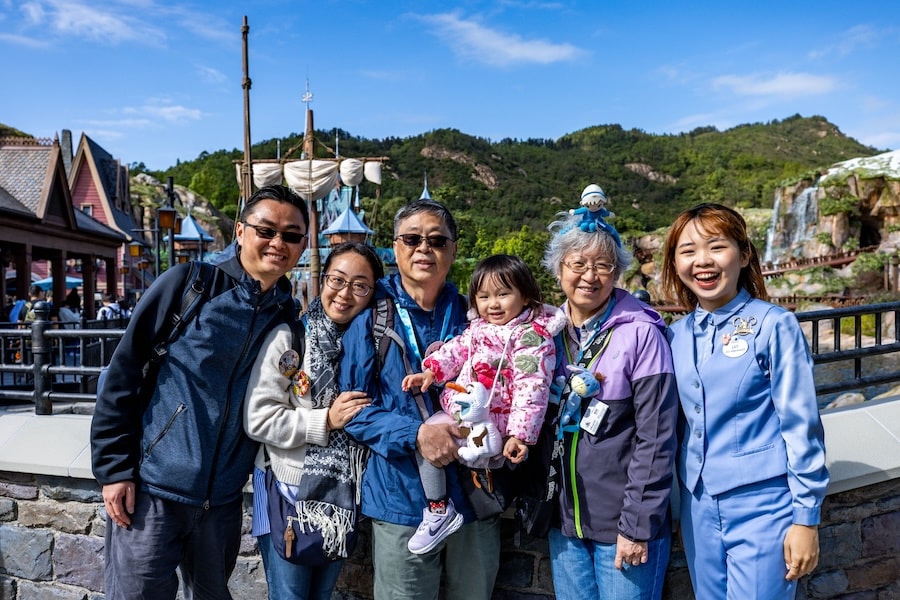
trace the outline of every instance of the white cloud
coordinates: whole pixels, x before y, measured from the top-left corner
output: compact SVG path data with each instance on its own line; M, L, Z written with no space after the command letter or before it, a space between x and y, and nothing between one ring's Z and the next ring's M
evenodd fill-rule
M437 37L459 56L489 65L502 67L517 64L548 64L572 60L583 54L584 51L570 44L558 44L542 40L526 40L516 34L503 33L486 27L473 20L466 20L453 13L430 15L418 15L419 19L433 26Z
M32 48L45 48L50 45L46 40L38 39L26 36L13 34L6 34L0 33L0 42L4 42L15 45Z
M205 65L196 65L196 69L202 79L209 83L218 84L227 81L227 76L216 68L204 66Z
M203 117L203 112L198 109L193 109L178 105L164 104L148 103L140 107L127 107L122 110L123 113L129 115L139 115L142 121L147 121L162 120L174 123L181 123L199 120Z
M831 92L838 88L838 82L836 78L802 73L780 73L773 76L753 75L740 76L734 75L726 75L714 78L712 82L713 89L723 89L731 92L736 95L741 96L792 97L819 95Z
M30 25L47 29L59 35L113 44L125 41L138 41L151 44L160 44L165 38L165 32L159 28L141 21L133 16L133 11L117 13L114 7L107 4L99 8L88 3L77 0L39 0L21 4L20 9Z
M841 33L838 40L833 44L824 48L810 51L808 55L810 59L816 59L823 58L831 54L836 54L840 56L845 56L851 53L861 46L873 46L883 34L869 25L857 25Z

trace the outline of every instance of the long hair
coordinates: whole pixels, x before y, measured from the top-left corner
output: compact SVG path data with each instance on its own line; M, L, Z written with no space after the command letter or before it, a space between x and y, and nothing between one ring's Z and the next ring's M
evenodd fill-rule
M704 203L682 212L676 219L667 236L664 247L664 258L662 268L662 283L670 301L676 301L685 308L691 310L697 305L698 298L679 277L675 267L675 260L678 241L688 223L696 220L699 229L709 235L718 234L732 239L736 242L742 257L749 258L747 266L741 269L737 286L746 290L752 297L767 301L769 297L765 285L757 249L750 239L745 221L735 210L719 204Z
M533 274L527 265L520 257L506 254L497 254L488 257L479 262L473 272L468 289L469 307L476 307L478 291L489 281L494 280L507 287L517 289L521 294L527 306L534 308L538 307L542 301L542 296L540 288Z

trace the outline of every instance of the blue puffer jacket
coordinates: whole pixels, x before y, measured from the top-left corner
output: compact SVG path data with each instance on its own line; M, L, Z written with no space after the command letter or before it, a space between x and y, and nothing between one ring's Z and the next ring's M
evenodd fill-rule
M406 373L398 345L385 338L383 343L391 343L383 367L377 373L373 332L373 311L368 309L359 314L344 334L339 379L341 390L365 390L373 399L373 403L359 412L344 428L348 433L371 450L363 480L362 513L372 518L406 526L418 526L426 501L415 458L416 438L422 419L414 397L401 390L401 383ZM454 285L447 283L433 311L422 310L402 288L397 274L378 281L375 296L392 298L398 307L407 310L416 335L418 348L423 352L435 341L444 341L461 333L466 327L466 302ZM468 523L475 517L457 482L454 469L444 469L448 476L448 491L457 509ZM394 329L406 340L406 352L414 370L419 371L421 367L411 345L401 318L398 313L395 317ZM430 414L441 406L435 397L426 392L425 397Z
M257 445L245 435L242 423L242 404L252 365L267 333L295 312L289 280L282 278L272 290L262 294L260 284L246 273L230 248L217 266L209 297L180 337L168 346L168 355L160 366L156 386L149 398L142 402L139 390L144 365L148 362L152 348L172 327L166 321L179 311L189 265L177 265L160 276L138 303L124 335L113 356L102 389L98 395L91 431L93 473L101 485L130 479L139 482L141 489L157 496L195 506L225 504L239 498L250 473Z

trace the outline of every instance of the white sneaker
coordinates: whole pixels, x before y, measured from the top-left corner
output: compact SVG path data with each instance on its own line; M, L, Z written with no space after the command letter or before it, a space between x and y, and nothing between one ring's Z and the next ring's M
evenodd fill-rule
M431 551L450 535L459 529L463 523L463 516L456 511L452 501L448 499L446 512L442 514L433 512L428 508L423 509L423 520L408 542L408 550L414 554L424 554Z

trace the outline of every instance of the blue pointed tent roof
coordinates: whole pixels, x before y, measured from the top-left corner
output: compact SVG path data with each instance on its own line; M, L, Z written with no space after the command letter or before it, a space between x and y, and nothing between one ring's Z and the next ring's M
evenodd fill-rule
M354 211L347 207L339 216L334 219L327 229L321 232L324 235L328 235L340 233L359 233L371 235L375 232L362 223Z
M189 213L183 217L181 228L181 233L175 235L174 239L179 242L194 241L202 240L205 243L214 241L214 238L203 229ZM168 243L168 234L162 239Z

